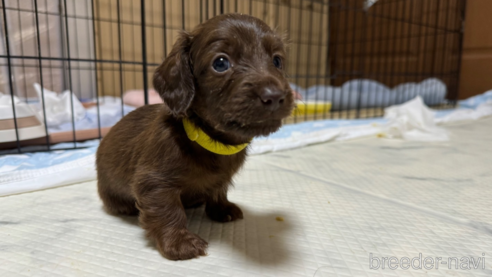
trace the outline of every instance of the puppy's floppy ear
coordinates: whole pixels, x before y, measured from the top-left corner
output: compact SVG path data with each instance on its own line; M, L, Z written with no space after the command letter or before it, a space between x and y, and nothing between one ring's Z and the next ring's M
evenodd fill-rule
M189 34L185 32L181 32L170 54L156 70L154 74L153 84L155 89L160 95L174 116L179 117L185 116L195 94L194 77L191 70L189 52L191 45L191 38Z

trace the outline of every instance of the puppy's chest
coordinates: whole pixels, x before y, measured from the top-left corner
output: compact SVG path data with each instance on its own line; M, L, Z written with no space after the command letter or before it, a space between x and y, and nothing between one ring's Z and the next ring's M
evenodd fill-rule
M238 154L241 156L217 156L209 158L194 159L189 165L189 173L187 177L189 183L194 187L199 187L205 190L212 189L230 182L234 174L236 174L243 164L245 159L244 155Z

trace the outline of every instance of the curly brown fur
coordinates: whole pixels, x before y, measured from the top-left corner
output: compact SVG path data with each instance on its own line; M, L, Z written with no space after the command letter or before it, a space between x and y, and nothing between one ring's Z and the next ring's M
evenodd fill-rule
M247 15L232 14L217 16L198 26L190 33L181 33L170 54L156 70L154 76L154 86L166 104L144 106L130 113L114 126L102 141L97 153L98 192L107 210L114 214L139 215L139 223L146 231L148 237L154 241L162 255L172 260L189 259L206 254L207 242L187 230L185 208L206 204L206 214L214 221L225 222L243 218L240 208L227 200L227 191L233 176L242 166L246 157L246 149L232 155L218 155L206 150L196 143L189 140L183 127L182 119L186 117L215 140L231 146L249 142L252 137L269 135L281 126L281 120L289 115L293 108L293 95L285 76L285 52L282 40L263 21ZM214 71L213 62L220 56L230 60L231 68L223 72ZM281 67L271 61L277 56L282 62Z

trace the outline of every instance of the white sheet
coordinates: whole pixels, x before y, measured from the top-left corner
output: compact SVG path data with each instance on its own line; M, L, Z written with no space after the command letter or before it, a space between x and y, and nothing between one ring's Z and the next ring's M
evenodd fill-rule
M188 228L209 242L208 256L193 260L176 262L165 260L145 237L136 217L118 217L105 213L98 195L95 182L91 182L31 193L0 198L0 276L53 276L60 277L83 276L134 276L138 277L157 276L270 276L345 277L354 276L415 277L440 276L492 277L491 257L492 253L492 177L490 173L492 132L483 127L492 125L492 119L487 119L449 127L453 140L443 143L388 141L376 137L341 143L323 144L295 150L250 157L244 168L235 179L235 187L230 189L229 199L243 208L244 220L223 224L210 221L202 208L187 210ZM477 269L456 269L454 265L439 264L439 269L387 269L371 269L369 261L371 255L379 259L393 257L398 258L440 257L447 262L449 257L485 258L484 268L479 263Z

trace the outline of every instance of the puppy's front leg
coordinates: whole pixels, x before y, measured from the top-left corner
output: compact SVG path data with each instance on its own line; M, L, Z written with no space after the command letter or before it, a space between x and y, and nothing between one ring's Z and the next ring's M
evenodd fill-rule
M147 232L147 236L154 240L161 254L165 257L172 260L184 260L206 255L206 250L208 243L195 234L187 230L186 225L186 214L180 198L180 190L172 187L153 186L148 184L139 183L137 191L137 206L140 211L139 218L140 224Z
M237 205L233 203L228 201L227 196L227 189L221 189L216 192L213 196L208 199L206 203L206 207L205 211L209 218L215 221L222 222L226 222L233 221L237 219L243 219L243 214L241 210Z

